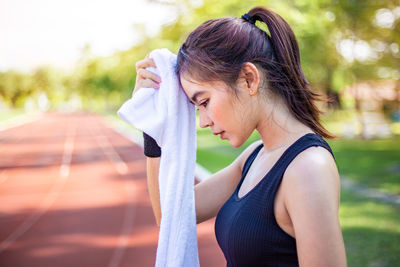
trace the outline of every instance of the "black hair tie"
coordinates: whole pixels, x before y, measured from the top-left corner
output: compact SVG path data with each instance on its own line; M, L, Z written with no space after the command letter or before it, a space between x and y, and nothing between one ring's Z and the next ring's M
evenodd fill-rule
M240 17L244 19L247 21L252 24L255 24L255 20L247 13L246 13Z

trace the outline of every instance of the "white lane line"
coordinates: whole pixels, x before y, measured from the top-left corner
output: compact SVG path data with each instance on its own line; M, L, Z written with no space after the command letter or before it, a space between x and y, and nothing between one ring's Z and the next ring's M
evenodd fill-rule
M96 135L95 138L99 146L102 148L103 152L114 165L118 173L122 175L126 174L128 172L128 168L125 162L124 162L108 140L106 136L102 135Z
M71 158L73 150L76 130L76 126L68 128L70 129L67 132L67 137L64 146L63 161L60 170L60 175L56 182L50 191L42 202L39 208L28 218L12 233L3 241L0 244L0 253L7 249L10 245L20 237L36 223L39 219L51 206L54 202L58 196L62 188L66 182L69 175L69 163L71 162ZM66 166L63 170L62 166ZM64 170L67 168L67 171Z
M125 188L127 195L128 200L131 200L127 204L125 211L120 234L119 236L118 243L114 251L110 261L107 267L118 267L120 264L129 241L133 226L135 215L134 196L136 195L135 188L131 181L130 181L124 177L125 181ZM113 164L118 173L122 176L128 173L128 168L126 163L122 159L118 153L105 135L102 134L100 128L97 128L97 130L100 134L95 136L96 141L103 151L105 155ZM93 136L95 134L92 132Z
M62 163L60 167L60 173L61 177L68 177L70 172L70 165L72 157L72 154L74 146L74 140L76 129L77 128L73 128L72 133L73 134L69 134L67 139L64 144L64 151L63 156Z

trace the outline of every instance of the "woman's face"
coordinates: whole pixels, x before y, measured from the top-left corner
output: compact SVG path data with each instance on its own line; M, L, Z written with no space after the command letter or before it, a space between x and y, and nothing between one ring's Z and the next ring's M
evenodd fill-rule
M202 128L210 127L214 135L222 132L221 138L228 140L233 147L240 147L247 139L255 129L256 124L251 113L252 108L249 102L246 102L246 95L242 96L241 101L238 101L233 94L232 90L223 82L199 83L190 79L188 76L181 75L180 79L183 88L188 98L195 104L199 111L199 123ZM239 98L241 97L240 90L239 91Z

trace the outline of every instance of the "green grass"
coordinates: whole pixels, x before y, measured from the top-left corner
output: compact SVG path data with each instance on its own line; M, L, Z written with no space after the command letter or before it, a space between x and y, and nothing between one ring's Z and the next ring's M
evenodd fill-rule
M400 266L400 208L393 205L378 203L363 197L358 196L347 190L342 190L341 197L341 203L339 215L347 254L348 266L352 266L356 267L361 266L365 267L392 266Z
M389 193L396 194L400 194L400 137L390 139L374 140L345 140L341 139L335 140L328 140L336 158L337 163L340 174L345 176L354 181L367 186Z

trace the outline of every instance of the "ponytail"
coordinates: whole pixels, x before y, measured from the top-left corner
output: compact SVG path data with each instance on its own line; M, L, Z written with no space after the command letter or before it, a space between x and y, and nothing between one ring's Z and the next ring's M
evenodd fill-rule
M254 20L264 22L267 26L271 36L272 47L280 68L282 78L277 81L271 78L270 84L286 101L293 115L300 121L304 123L311 128L318 134L327 138L335 138L335 136L328 132L320 123L320 114L322 113L315 104L316 101L327 101L326 98L310 89L310 85L305 76L301 67L299 47L295 36L289 24L278 14L268 9L259 6L252 9L248 12L249 16Z

